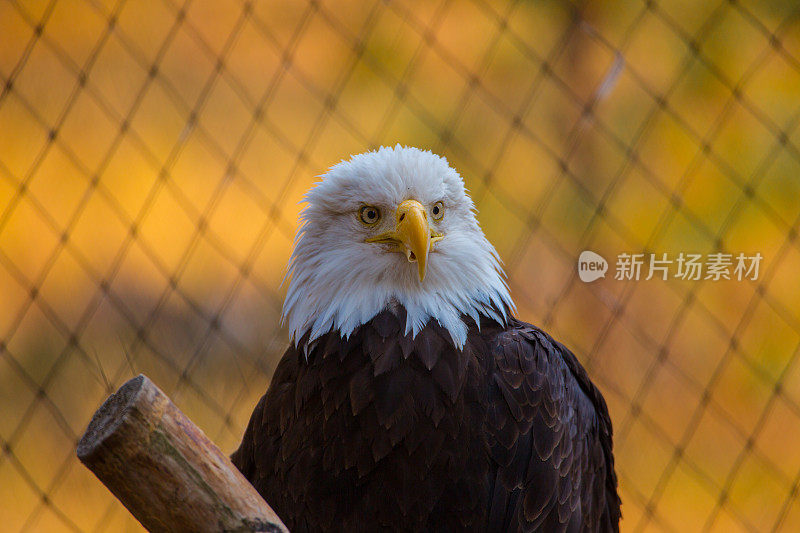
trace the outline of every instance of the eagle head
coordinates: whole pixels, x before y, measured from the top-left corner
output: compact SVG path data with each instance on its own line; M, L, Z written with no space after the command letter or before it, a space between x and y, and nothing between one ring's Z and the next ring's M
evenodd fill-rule
M398 145L356 155L332 167L304 197L305 204L287 275L290 279L282 316L296 342L304 338L307 343L332 330L337 330L344 337L385 309L405 308L406 314L406 334L416 335L430 320L435 320L450 333L456 347L462 348L468 333L464 318L469 317L480 324L480 314L503 323L513 306L498 255L481 230L476 218L474 204L466 192L462 178L444 158L427 151Z

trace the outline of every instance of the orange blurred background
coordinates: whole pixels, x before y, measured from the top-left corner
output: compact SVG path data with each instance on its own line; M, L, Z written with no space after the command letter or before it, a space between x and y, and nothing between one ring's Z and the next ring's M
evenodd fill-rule
M400 143L441 152L461 173L478 206L480 224L503 258L521 318L544 327L574 350L607 399L616 430L615 447L626 531L800 531L800 246L800 9L793 0L657 1L357 1L0 0L0 528L4 531L138 531L141 527L73 455L77 440L104 397L138 372L148 374L224 451L232 451L288 340L279 323L283 279L304 191L334 162L376 146ZM718 251L764 255L757 281L614 280L614 261L619 253L711 253ZM577 278L576 258L586 248L607 257L612 266L604 279L585 284Z

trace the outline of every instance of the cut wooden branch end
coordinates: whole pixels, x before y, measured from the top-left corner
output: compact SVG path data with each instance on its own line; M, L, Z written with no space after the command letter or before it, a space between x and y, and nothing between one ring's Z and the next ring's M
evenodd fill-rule
M170 400L163 392L144 375L139 375L125 383L119 390L107 399L94 415L77 448L77 456L150 532L288 532L286 528L274 512L230 461Z

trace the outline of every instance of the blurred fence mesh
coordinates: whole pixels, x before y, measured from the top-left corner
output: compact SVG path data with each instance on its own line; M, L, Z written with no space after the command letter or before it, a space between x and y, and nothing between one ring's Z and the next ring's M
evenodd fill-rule
M132 375L146 372L227 452L234 447L288 340L279 323L283 276L302 194L328 166L353 153L387 144L410 144L440 152L462 173L479 209L479 221L504 260L521 318L545 327L574 350L604 393L615 424L624 530L800 531L800 242L800 8L794 0L515 2L488 0L385 1L0 0L0 503L2 531L138 531L137 524L74 457L76 441L102 399ZM613 260L618 253L759 252L765 257L757 281L605 280L585 284L576 279L576 256L586 248Z

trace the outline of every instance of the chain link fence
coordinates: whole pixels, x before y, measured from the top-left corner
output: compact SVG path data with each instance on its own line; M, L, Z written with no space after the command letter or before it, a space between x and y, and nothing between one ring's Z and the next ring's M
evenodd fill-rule
M800 248L800 9L793 0L520 2L436 0L356 1L0 0L0 429L0 522L4 531L135 531L140 527L76 459L73 448L95 408L126 379L144 371L225 450L232 451L288 340L279 323L283 278L303 193L328 166L353 153L398 142L444 154L465 178L479 211L480 224L503 258L521 318L545 327L574 350L607 398L615 427L624 530L799 531L800 527ZM755 280L614 280L614 257L624 254L684 253L762 253L761 271ZM606 278L586 284L577 277L576 262L582 250L593 250L613 263Z

